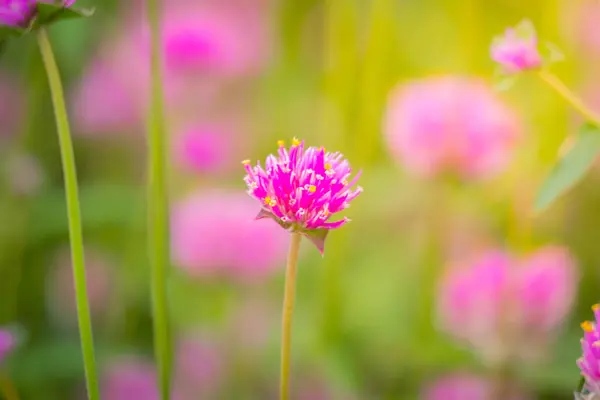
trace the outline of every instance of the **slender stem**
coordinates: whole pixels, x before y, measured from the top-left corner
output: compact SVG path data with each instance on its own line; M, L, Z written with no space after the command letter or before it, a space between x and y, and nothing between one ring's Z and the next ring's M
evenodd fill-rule
M148 128L149 158L149 191L148 195L149 239L150 256L152 268L151 288L153 311L154 343L155 355L159 377L159 385L162 400L170 399L172 354L167 297L167 283L168 267L170 262L169 243L169 223L168 200L166 184L166 169L167 161L166 134L162 80L160 0L147 0L147 7L151 36L151 102L149 110Z
M570 89L566 86L562 80L548 70L542 70L538 72L539 77L551 87L567 101L574 108L588 120L594 124L600 127L600 115L591 109Z
M44 29L40 29L37 36L39 45L50 87L59 140L65 185L72 263L75 286L76 301L79 327L88 396L89 400L100 400L95 360L92 327L87 294L86 275L85 269L83 240L75 160L68 119L61 80L48 35Z
M0 392L4 396L5 400L19 400L19 396L17 391L13 383L8 376L4 373L0 373Z
M282 332L281 355L280 386L280 400L288 400L290 393L290 369L291 361L290 357L291 349L291 341L292 325L295 297L296 276L298 257L301 239L301 234L292 232L286 270L284 298L282 316Z

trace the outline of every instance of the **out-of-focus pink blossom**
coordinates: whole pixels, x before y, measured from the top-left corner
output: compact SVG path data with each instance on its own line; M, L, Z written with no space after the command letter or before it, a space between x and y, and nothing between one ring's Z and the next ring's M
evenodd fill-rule
M142 105L137 104L127 84L113 67L107 63L97 62L87 71L74 94L73 101L73 114L77 133L85 134L94 133L105 133L109 132L122 133L134 129L142 119L143 111Z
M586 321L580 325L584 331L584 336L581 340L582 352L582 356L577 360L577 364L580 370L582 375L585 379L585 389L595 396L600 396L600 350L599 346L600 342L600 328L598 324L600 323L600 304L597 304L592 307L594 314L595 322ZM589 398L593 399L597 397L592 396Z
M242 193L222 190L199 190L175 205L172 214L172 251L175 264L195 276L222 275L238 278L261 279L281 267L286 251L286 239L277 226L266 221L254 221L255 209L255 202Z
M517 116L502 102L496 96L487 84L476 78L444 76L417 81L400 86L393 90L389 99L385 124L385 134L392 154L410 171L416 175L426 177L447 173L454 173L466 178L483 178L497 173L504 169L509 161L520 132L520 126Z
M520 260L500 251L486 253L465 267L451 269L441 283L438 309L442 329L459 339L468 342L483 359L491 364L517 359L534 359L539 357L570 310L573 302L577 281L577 273L572 259L565 248L549 246L541 249Z
M129 400L134 399L155 400L159 400L160 398L157 388L156 374L155 369L152 363L141 359L130 357L113 362L107 369L103 377L101 390L102 398L109 400Z
M97 316L101 315L110 305L111 292L113 294L113 278L111 270L111 265L106 256L88 249L86 255L87 294L91 313ZM76 316L76 309L75 292L70 252L64 249L57 257L56 268L49 282L49 295L51 299L50 303L55 309L55 315L61 320ZM67 322L74 322L74 320L70 320Z
M5 135L15 134L21 120L23 109L23 100L21 94L22 92L15 83L16 79L0 72L0 138Z
M223 378L223 358L215 344L191 336L180 339L177 346L175 372L175 389L178 395L183 399L215 398L221 382Z
M421 399L426 400L492 400L493 385L487 380L477 376L464 373L457 373L442 377L429 384L424 390ZM520 393L513 393L518 389L515 389L508 400L523 400L527 398Z
M7 329L0 329L0 366L6 358L15 347L17 342L15 336L13 332Z
M494 61L501 65L504 72L511 74L533 69L538 68L542 65L542 58L538 50L537 36L534 28L530 21L523 21L517 27L507 29L504 35L495 38L491 48L491 56Z
M189 128L175 138L174 155L174 160L185 169L195 172L204 173L222 171L227 165L231 165L231 156L233 149L232 137L231 133L217 127L200 125Z
M597 22L600 17L600 3L594 0L583 0L575 3L565 2L565 8L561 13L565 18L565 22L566 34L572 37L575 42L580 46L580 50L585 53L585 59L592 58L598 59L600 47L600 31Z
M325 148L309 147L305 150L304 143L294 138L288 152L283 141L279 142L278 156L268 155L264 170L259 163L251 167L249 159L243 162L247 174L244 180L248 187L248 195L259 201L261 209L256 219L271 218L288 231L300 232L310 240L323 253L326 236L330 230L338 228L350 221L345 217L338 221L330 222L331 217L349 207L352 200L362 192L361 186L353 189L360 176L360 172L350 181L352 170L348 161L338 152L327 152Z

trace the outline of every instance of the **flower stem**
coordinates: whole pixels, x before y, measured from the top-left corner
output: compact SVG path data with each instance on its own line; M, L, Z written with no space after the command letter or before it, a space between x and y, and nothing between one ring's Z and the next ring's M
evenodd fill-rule
M282 319L281 367L280 374L280 400L288 400L290 393L290 373L291 333L295 296L296 276L297 266L301 237L300 233L292 233L286 269L285 286Z
M0 373L0 392L3 396L5 400L19 400L19 396L17 391L13 383L7 375L3 373Z
M149 189L148 196L149 244L151 264L151 285L153 313L154 343L155 355L159 377L159 385L162 400L166 400L170 398L172 351L171 344L167 298L167 284L168 266L170 262L169 243L169 222L168 201L166 183L166 171L167 159L162 74L160 16L160 0L147 0L148 19L151 35L151 103L149 109L148 127L149 159Z
M54 110L60 147L65 186L71 252L75 289L78 320L88 396L89 400L100 400L95 360L92 327L87 294L86 275L84 260L84 250L75 160L68 119L61 80L48 35L44 29L39 29L37 38L49 82Z
M542 70L538 72L539 77L558 93L574 108L590 122L597 126L600 126L600 115L595 112L591 109L558 77L549 71L547 70Z

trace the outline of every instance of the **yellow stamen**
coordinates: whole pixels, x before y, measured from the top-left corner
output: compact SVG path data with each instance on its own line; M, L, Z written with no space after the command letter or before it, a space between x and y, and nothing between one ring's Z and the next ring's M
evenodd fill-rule
M326 171L327 170L330 170L332 167L333 166L329 163L325 163L324 167Z
M595 304L591 307L593 311L599 311L600 309L600 304Z
M581 327L584 331L588 332L592 332L594 330L594 326L592 322L588 321L583 321L585 322L581 323Z
M252 162L248 159L244 160L242 162L243 165L248 165Z
M308 190L310 191L308 192L314 193L316 190L316 186L314 185L310 185Z
M292 140L292 146L298 146L300 143L301 142L297 139L299 138L294 137Z
M270 196L266 196L264 199L264 204L268 205L271 201L271 200Z
M277 143L279 147L283 147L285 146L285 142L283 140L279 140Z

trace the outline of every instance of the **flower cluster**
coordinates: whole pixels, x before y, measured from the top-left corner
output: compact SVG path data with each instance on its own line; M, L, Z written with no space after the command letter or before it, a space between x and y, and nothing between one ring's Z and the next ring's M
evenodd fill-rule
M582 349L582 357L577 360L577 364L585 381L585 390L596 396L600 396L600 329L597 322L600 321L600 304L597 304L592 307L596 322L586 321L580 324L584 331L584 336L581 341Z
M294 138L289 152L283 141L279 142L278 156L268 155L264 170L259 163L251 167L249 159L243 162L247 174L244 179L248 187L248 193L261 203L261 210L256 219L272 218L284 228L293 232L300 232L311 240L323 254L326 235L330 230L340 227L350 221L346 217L334 222L329 219L335 214L349 207L351 201L362 192L362 188L352 189L361 174L359 173L350 181L352 169L347 161L340 152L328 153L325 148L309 147L305 149L304 142Z

